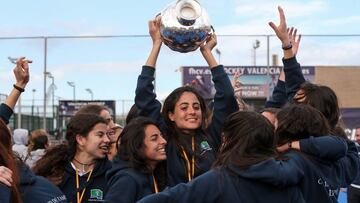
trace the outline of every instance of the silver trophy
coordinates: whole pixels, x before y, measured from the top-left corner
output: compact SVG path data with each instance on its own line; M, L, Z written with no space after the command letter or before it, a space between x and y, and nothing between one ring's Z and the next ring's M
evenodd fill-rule
M163 40L164 44L168 46L172 50L184 53L193 51L197 49L207 38L212 31L207 12L201 6L198 1L194 0L179 0L172 3L166 8L161 12L161 19L160 30Z

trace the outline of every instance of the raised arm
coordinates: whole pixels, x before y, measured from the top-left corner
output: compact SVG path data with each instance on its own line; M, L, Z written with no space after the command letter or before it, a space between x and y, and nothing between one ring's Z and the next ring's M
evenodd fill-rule
M285 82L287 97L289 101L291 100L304 81L305 83L305 79L302 73L300 65L297 61L295 56L297 52L300 43L301 35L296 39L297 29L293 32L287 28L286 20L284 12L282 8L278 7L279 14L280 18L280 24L277 26L272 22L269 23L270 26L274 31L281 42L284 56L283 58L285 77Z
M204 43L200 46L200 50L204 58L207 62L209 66L211 69L217 67L218 65L218 64L215 58L212 53L212 49L217 45L217 39L216 34L211 34L207 39L205 43Z
M248 109L248 105L246 103L242 98L241 93L241 84L238 80L241 75L241 73L239 72L235 72L231 81L234 91L238 106L240 111L243 111Z
M161 110L161 103L156 99L156 95L154 91L154 87L153 82L155 79L155 68L157 59L161 48L162 42L160 32L160 17L158 17L154 20L149 21L148 26L149 24L149 33L152 39L152 45L153 43L152 49L148 58L145 65L142 67L142 71L139 77L138 77L135 100L135 104L138 109L138 115L148 117L153 119L160 127L164 131L160 112Z
M288 101L286 93L285 80L285 75L283 69L282 69L278 80L276 85L273 91L272 95L269 100L267 100L265 104L265 108L280 108L284 106L287 102Z
M216 92L214 98L214 102L213 115L212 120L208 129L209 134L214 142L216 150L219 148L221 141L221 129L224 121L227 116L234 112L239 110L235 96L234 91L229 78L224 69L223 65L218 65L211 51L215 47L217 43L215 33L209 37L205 44L202 45L200 50L203 56L208 63L211 70L213 80Z
M15 76L16 81L12 90L9 95L6 99L4 103L0 105L0 116L6 124L8 124L10 118L13 113L13 110L19 97L21 93L25 91L26 86L29 81L29 63L33 62L24 58L26 57L22 57L17 60L16 65L16 66L13 71Z
M290 87L290 91L286 91L285 75L284 68L283 68L280 73L277 84L275 87L271 97L265 104L265 108L270 108L268 107L276 108L280 108L286 104L288 100L288 94L295 94L296 91L291 89ZM301 39L301 35L297 36L297 29L291 28L287 28L287 30L292 48L293 55L296 56L300 43ZM278 32L280 32L278 28L272 22L271 24L274 30L278 30ZM294 87L297 88L297 85ZM288 50L284 50L284 52L286 51ZM292 85L287 84L290 86ZM293 93L289 92L292 91ZM283 29L282 27L281 30ZM289 73L288 76L289 78Z
M149 29L149 33L152 39L153 45L152 49L148 58L146 62L145 66L147 66L155 68L157 59L162 45L162 41L160 31L160 22L161 18L159 17L158 17L154 20L150 20L148 23Z

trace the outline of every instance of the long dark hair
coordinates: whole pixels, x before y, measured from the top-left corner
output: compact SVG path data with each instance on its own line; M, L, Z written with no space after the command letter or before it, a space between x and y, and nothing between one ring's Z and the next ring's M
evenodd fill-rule
M131 120L124 128L119 137L117 143L118 143L117 148L117 155L123 160L128 161L129 165L136 170L142 173L146 173L147 174L152 173L152 169L147 164L147 160L143 152L144 146L145 132L146 126L153 125L158 126L151 119L144 117L136 117ZM154 173L156 178L158 182L159 188L164 188L166 184L166 169L164 164L167 161L163 161L162 164L156 166Z
M11 196L12 202L16 203L20 203L21 201L19 192L17 186L19 182L19 176L14 157L11 146L12 146L11 141L11 134L5 123L4 123L2 119L0 119L0 166L4 166L8 168L12 171L12 178L13 182L11 186Z
M339 106L338 99L335 92L331 88L327 86L314 84L306 82L301 85L300 90L304 92L303 96L297 99L294 99L295 104L296 103L303 98L305 100L301 102L307 104L315 108L321 112L325 117L328 121L331 128L331 134L346 137L344 130L338 125L340 117L340 111Z
M117 154L122 160L128 161L132 168L144 173L148 173L152 171L150 167L146 164L146 159L143 153L145 133L145 128L149 125L156 125L152 120L144 117L138 117L131 120L130 123L125 126L119 137L121 137L121 141L118 139Z
M172 121L169 117L169 113L174 113L176 104L179 100L183 93L187 92L192 93L196 96L200 103L200 107L202 114L200 130L205 130L206 124L205 120L206 118L207 106L204 99L203 98L198 92L196 89L190 86L184 86L176 89L169 94L165 100L163 106L162 110L162 114L166 123L168 128L167 131L173 132L177 128L175 122Z
M65 172L65 167L68 162L73 160L77 150L77 146L76 135L87 137L89 133L93 128L97 124L101 123L106 124L106 120L98 115L94 114L77 114L72 117L67 125L66 138L66 143L56 146L48 150L44 156L39 160L33 168L34 173L38 175L50 178L62 176Z
M209 111L205 101L196 89L190 86L184 86L178 88L171 92L165 100L163 106L162 110L162 114L166 124L166 131L165 135L168 141L172 139L175 141L178 151L181 151L181 145L187 152L191 151L191 144L190 140L191 136L188 135L176 126L176 123L169 118L169 113L174 113L176 104L179 100L182 95L187 92L192 93L196 96L200 103L200 108L202 113L201 124L199 128L195 130L197 136L204 136L203 140L206 140L205 135L206 134L205 130L209 122L206 121L207 117L207 114ZM201 148L199 143L196 143L197 146L195 147L196 151L194 152L196 157L199 157L201 153ZM213 140L208 140L212 143L213 143ZM181 152L181 156L183 156Z
M280 110L277 115L278 126L275 132L279 139L278 144L281 145L286 143L290 141L294 141L307 138L310 136L322 136L330 134L330 127L327 120L323 114L318 110L311 106L304 104L299 104L295 105L291 105Z
M217 158L213 165L215 167L225 168L232 164L236 165L242 168L245 168L269 158L270 157L275 157L276 153L275 146L276 146L277 138L274 134L274 130L273 126L265 117L258 113L250 111L239 111L228 116L223 125L223 143L221 147Z

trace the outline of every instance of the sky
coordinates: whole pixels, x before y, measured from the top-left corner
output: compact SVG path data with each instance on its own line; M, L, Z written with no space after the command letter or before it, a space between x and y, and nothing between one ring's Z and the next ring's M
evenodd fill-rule
M84 89L91 88L94 99L109 100L117 100L117 113L125 113L133 101L137 78L150 52L152 43L148 35L147 22L173 1L161 0L136 1L108 0L97 1L73 0L52 1L44 0L30 1L20 0L2 1L2 10L0 14L0 94L9 94L15 79L12 73L13 66L6 57L14 57L25 56L33 61L30 67L31 79L22 96L22 104L31 106L34 97L35 105L42 105L44 91L44 39L3 39L7 37L69 36L110 36L133 35L138 37L82 39L63 39L49 38L47 44L47 71L53 75L56 87L55 94L55 103L59 99L73 99L73 88L68 85L67 80L75 83L76 99L90 100L90 94ZM275 1L263 0L200 0L201 5L207 11L218 36L217 48L221 51L220 62L225 65L253 65L254 61L252 46L255 40L260 40L260 46L256 52L256 65L267 65L267 48L265 35L274 34L267 22L274 21L277 25L279 21L277 5L283 6L289 27L294 25L304 35L297 58L302 65L331 65L360 66L360 36L346 37L310 37L305 35L323 35L360 34L360 0L279 0ZM174 89L181 86L181 73L178 67L194 65L202 66L207 65L199 51L184 54L171 51L168 47L162 46L157 65L156 93L161 100ZM270 37L270 54L277 54L281 57L280 41L275 37ZM236 37L227 35L259 35L257 36L240 36ZM51 80L47 78L47 89ZM218 60L219 55L214 54Z

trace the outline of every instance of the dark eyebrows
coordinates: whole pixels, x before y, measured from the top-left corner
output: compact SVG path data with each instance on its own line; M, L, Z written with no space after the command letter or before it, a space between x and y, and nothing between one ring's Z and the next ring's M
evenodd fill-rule
M150 137L161 136L162 135L160 131L159 133L155 133L150 136Z
M150 139L156 138L159 137L159 134L155 133L156 134L152 134L150 137Z
M180 103L179 106L184 105L190 105L190 103L186 102L182 102L184 103ZM196 105L200 105L200 103L199 102L195 102L191 104L194 105L195 104Z
M103 131L102 131L97 131L96 134L99 135L103 135L107 133Z

